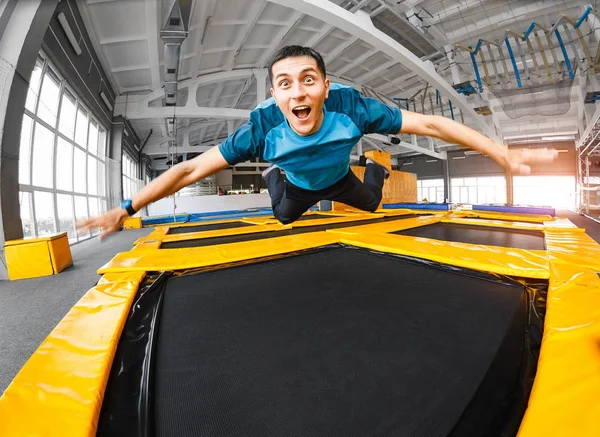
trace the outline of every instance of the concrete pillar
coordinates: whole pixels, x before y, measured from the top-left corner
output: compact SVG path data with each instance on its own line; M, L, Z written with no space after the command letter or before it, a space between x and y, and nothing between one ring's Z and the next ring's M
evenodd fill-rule
M506 171L505 175L506 179L506 187L507 205L513 205L514 199L514 194L513 177L512 173L510 171Z
M110 140L108 152L108 156L110 159L108 163L107 176L108 191L107 198L108 209L118 207L123 196L122 177L122 159L124 135L124 120L122 116L114 117L110 136Z
M448 159L444 159L443 161L442 159L443 169L444 193L444 200L447 202L451 201L450 200L450 181L449 166Z
M255 70L254 74L256 79L257 89L257 105L261 104L265 99L267 95L267 89L268 91L266 80L267 82L267 70Z
M13 2L9 0L1 11L0 26L4 26L0 31L0 192L0 247L2 259L4 262L4 242L8 240L23 238L20 214L18 172L21 127L30 77L45 34L59 0L33 0ZM0 266L0 279L8 278L3 261Z

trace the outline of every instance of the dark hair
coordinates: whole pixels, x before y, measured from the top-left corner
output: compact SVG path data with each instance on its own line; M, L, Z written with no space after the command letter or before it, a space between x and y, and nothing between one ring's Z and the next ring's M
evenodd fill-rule
M312 48L295 45L290 45L282 48L272 56L268 64L268 75L269 81L272 85L272 68L275 63L286 58L307 56L315 59L318 68L324 77L326 77L326 70L324 60L320 54Z

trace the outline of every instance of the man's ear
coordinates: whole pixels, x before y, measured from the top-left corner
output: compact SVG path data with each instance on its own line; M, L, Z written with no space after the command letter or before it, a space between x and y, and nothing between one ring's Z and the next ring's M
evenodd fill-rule
M324 82L325 88L325 100L328 96L328 95L330 87L330 80L327 78L326 77Z
M276 102L276 106L278 106L277 104L277 100L275 98L274 92L273 88L270 88L270 92L269 90L271 97L273 97L274 98Z

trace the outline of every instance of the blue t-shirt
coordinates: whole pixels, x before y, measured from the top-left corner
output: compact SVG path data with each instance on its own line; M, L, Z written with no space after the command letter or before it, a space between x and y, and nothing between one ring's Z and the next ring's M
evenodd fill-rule
M293 184L306 190L318 190L331 186L347 174L349 167L351 150L363 135L369 133L394 134L399 132L402 124L402 116L399 108L390 107L372 98L366 98L353 88L332 83L324 107L324 122L317 132L308 136L299 136L289 125L283 114L271 98L262 103L251 112L249 120L219 145L219 150L227 162L232 165L257 157L274 164L286 172L287 179Z

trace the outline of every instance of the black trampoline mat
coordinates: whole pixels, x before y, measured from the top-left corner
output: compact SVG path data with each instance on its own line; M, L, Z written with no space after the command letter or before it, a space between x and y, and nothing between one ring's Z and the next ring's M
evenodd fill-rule
M337 248L267 262L171 278L165 292L158 337L155 380L155 420L157 437L218 436L323 436L334 437L397 436L431 437L448 435L477 390L513 320L526 321L526 311L522 310L523 287L499 283L349 248ZM504 361L519 362L513 356L500 358Z
M501 228L485 226L456 224L452 223L436 223L434 224L392 232L394 234L426 238L447 241L493 246L497 246L530 250L545 250L545 243L543 231Z
M197 232L217 230L238 228L242 227L255 226L254 224L242 222L225 222L221 223L205 224L200 225L176 227L170 228L168 234L181 234Z
M160 249L171 249L195 247L202 247L220 244L226 244L240 242L251 241L298 234L323 231L329 229L335 229L345 227L364 225L404 219L414 217L416 215L407 215L403 216L393 216L371 219L324 224L311 226L293 227L290 229L276 231L254 232L232 235L203 238L198 238L161 243Z

